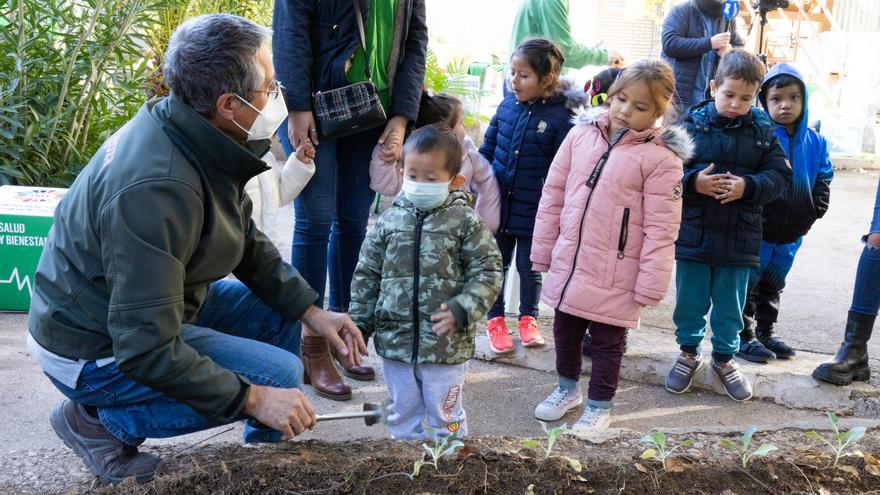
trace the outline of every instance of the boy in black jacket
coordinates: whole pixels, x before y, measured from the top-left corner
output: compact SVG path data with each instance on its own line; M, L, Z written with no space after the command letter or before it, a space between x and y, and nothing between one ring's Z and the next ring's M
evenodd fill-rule
M732 359L739 348L739 336L751 269L759 267L759 249L762 236L762 209L787 187L792 172L777 138L773 133L774 126L764 113L752 106L765 72L764 66L755 55L742 51L733 51L722 59L710 85L714 99L691 107L683 123L695 143L695 157L684 165L682 223L676 247L676 285L677 299L673 318L677 328L676 339L682 351L666 378L666 388L673 393L683 393L688 390L696 373L704 363L700 356L700 346L706 333L706 317L711 307L713 370L732 399L744 402L752 397L752 388Z

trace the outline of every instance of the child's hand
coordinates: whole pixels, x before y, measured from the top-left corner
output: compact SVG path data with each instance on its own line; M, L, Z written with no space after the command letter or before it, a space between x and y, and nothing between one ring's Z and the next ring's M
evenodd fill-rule
M432 329L434 333L440 336L448 335L451 336L455 334L457 330L457 324L454 315L448 308L448 304L444 303L441 306L440 311L431 315L431 321L433 322Z
M714 196L717 200L721 201L721 204L725 204L742 198L745 190L745 181L742 177L736 176L728 172L719 176L723 177L721 181L721 187L725 189L725 193Z
M728 192L728 190L722 187L722 182L725 178L725 174L709 174L715 167L714 162L699 172L695 179L695 188L698 193L706 195L718 199L718 195Z
M316 152L314 147L309 141L302 143L295 153L297 160L303 163L309 163L314 159Z

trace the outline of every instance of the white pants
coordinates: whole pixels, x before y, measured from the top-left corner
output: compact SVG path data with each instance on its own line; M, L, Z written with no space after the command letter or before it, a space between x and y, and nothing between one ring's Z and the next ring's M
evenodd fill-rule
M389 431L395 439L412 440L429 439L433 436L446 436L455 433L459 437L467 436L467 427L466 414L462 406L463 381L467 368L467 363L456 365L434 364L425 363L416 365L383 358L383 370L390 401L390 408L387 425ZM423 424L426 418L429 427L436 431L432 433L425 431Z

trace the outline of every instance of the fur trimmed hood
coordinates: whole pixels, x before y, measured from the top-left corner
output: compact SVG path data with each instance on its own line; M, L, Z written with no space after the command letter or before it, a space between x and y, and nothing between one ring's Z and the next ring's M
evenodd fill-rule
M575 112L580 108L587 104L588 100L588 96L584 91L582 85L578 85L573 79L566 77L561 77L557 94L565 97L565 105L568 110Z
M679 158L684 162L688 162L694 155L694 145L690 136L682 126L676 125L672 125L659 128L642 131L645 135L646 140L650 141L657 137L659 137L663 144ZM608 110L604 107L589 107L581 106L576 112L571 122L577 125L589 125L607 121Z

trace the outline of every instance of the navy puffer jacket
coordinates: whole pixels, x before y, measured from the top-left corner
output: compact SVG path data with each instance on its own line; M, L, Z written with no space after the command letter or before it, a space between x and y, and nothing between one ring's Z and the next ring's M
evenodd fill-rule
M585 103L585 93L564 79L562 87L554 96L530 102L518 102L513 93L508 94L499 106L488 127L480 153L491 163L498 182L501 195L501 211L499 233L522 236L531 236L544 182L551 163L559 147L573 125L574 109Z
M759 266L759 249L762 236L762 210L788 187L792 173L784 151L774 133L775 126L763 112L753 107L749 114L733 119L717 114L714 101L710 100L691 108L682 124L694 140L695 156L684 165L683 187L684 191L681 228L676 245L676 259L701 262L714 266ZM743 198L726 204L697 192L695 187L697 174L712 163L716 166L711 173L730 173L744 178L746 186Z

